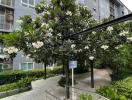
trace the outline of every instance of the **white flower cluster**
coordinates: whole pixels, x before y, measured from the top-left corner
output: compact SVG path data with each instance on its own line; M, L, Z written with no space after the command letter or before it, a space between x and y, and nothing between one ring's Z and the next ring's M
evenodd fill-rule
M48 15L50 15L50 12L48 11L45 13Z
M91 33L94 35L97 33L94 31Z
M89 46L85 46L84 49L89 49Z
M42 23L41 26L41 28L45 27L46 29L50 27L49 26L47 23Z
M16 23L21 24L23 23L23 20L16 20Z
M123 46L123 45L119 45L114 48L117 49L124 47Z
M80 49L76 51L81 52L82 52L82 49Z
M33 47L38 49L39 48L43 46L45 44L43 42L39 41L32 43Z
M127 37L127 40L131 42L132 42L132 37Z
M118 35L121 36L125 36L129 34L129 32L127 31L123 31Z
M105 50L109 48L110 47L106 45L102 45L101 48Z
M47 30L47 34L44 36L51 37L52 37L52 34L53 30L54 29L50 28Z
M29 35L29 33L28 32L24 32L25 35Z
M66 14L67 15L72 16L72 12L71 11L67 11Z
M56 34L60 37L62 36L61 33Z
M17 53L18 51L18 49L13 46L13 47L4 48L3 51L9 53L7 54Z
M90 60L94 60L94 56L90 56L89 59Z
M52 33L50 32L53 32L53 30L54 29L50 28L49 27L48 32Z
M87 6L83 6L84 9L88 9L88 7Z
M108 28L107 26L107 31L111 32L112 30L113 32L113 27L109 26Z
M48 33L44 36L48 37L52 37L52 33Z
M72 49L76 47L75 46L77 45L73 44L71 46Z

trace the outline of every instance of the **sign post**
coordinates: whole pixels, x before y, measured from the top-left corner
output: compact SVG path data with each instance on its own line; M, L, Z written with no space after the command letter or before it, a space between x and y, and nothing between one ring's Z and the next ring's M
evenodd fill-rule
M69 61L69 68L72 69L72 100L75 100L74 95L75 97L74 92L74 68L77 68L77 61Z

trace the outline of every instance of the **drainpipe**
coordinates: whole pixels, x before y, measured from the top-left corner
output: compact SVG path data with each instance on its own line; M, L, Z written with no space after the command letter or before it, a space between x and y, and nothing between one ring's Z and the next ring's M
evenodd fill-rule
M99 0L98 1L98 8L99 20L99 24L100 22L100 4Z

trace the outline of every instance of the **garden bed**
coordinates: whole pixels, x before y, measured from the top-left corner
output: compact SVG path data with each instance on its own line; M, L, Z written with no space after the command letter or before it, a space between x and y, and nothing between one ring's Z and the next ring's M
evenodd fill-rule
M16 89L11 90L3 92L0 92L0 98L8 97L9 96L17 94L23 92L27 91L33 88L31 87L33 86L29 86L27 87Z

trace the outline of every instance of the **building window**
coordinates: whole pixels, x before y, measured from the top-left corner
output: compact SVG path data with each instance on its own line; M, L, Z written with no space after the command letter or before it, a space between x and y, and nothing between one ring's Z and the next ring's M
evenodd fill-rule
M35 0L21 0L22 5L30 7L35 7Z
M114 2L110 0L110 15L112 18L113 20L115 17L115 7L113 6L115 6Z
M32 63L28 62L27 62L25 63L21 63L21 70L32 70L33 68L33 63L31 62Z
M0 3L8 6L14 7L14 4L15 0L0 0Z
M122 11L122 15L124 15L124 11Z

